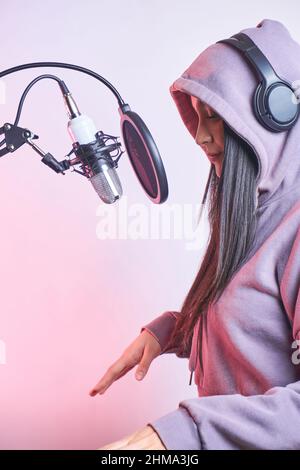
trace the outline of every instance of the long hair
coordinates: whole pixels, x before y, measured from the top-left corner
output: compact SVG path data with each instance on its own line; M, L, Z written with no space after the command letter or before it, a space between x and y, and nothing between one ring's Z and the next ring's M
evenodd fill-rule
M224 154L220 179L216 174L215 169L213 168L208 186L208 203L209 236L207 247L195 279L184 301L171 336L165 349L179 345L176 354L180 357L185 357L186 352L190 350L194 327L200 315L204 314L210 304L218 300L231 279L244 262L252 247L255 237L257 223L256 212L256 179L258 167L256 156L251 146L239 136L224 122ZM201 347L198 352L201 354Z

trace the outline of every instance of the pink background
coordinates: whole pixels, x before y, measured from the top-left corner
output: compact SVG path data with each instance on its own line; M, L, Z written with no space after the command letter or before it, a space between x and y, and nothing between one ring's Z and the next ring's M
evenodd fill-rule
M189 386L188 361L166 354L153 363L145 379L139 383L134 377L135 368L110 387L104 395L91 398L88 393L91 388L139 333L141 327L164 311L179 309L198 268L206 231L204 222L199 250L186 250L186 239L100 240L97 235L99 199L90 184L77 174L57 175L40 162L40 157L28 145L1 159L1 190L0 339L6 350L6 364L0 364L0 449L95 449L142 428L148 422L176 409L180 400L197 396L196 385ZM122 0L98 1L16 1L1 5L1 69L35 61L53 61L74 63L92 69L109 80L149 127L162 156L169 182L169 197L165 205L199 204L209 170L208 162L185 129L169 94L169 86L202 50L212 43L269 17L284 22L299 42L299 1L281 2L253 0L249 9L235 0L210 2L173 0L159 1ZM24 71L5 77L6 99L0 106L1 126L6 122L13 122L21 94L31 79L43 73L55 74L65 80L82 111L93 118L99 130L120 136L119 118L116 99L106 87L90 77L69 70L41 68ZM66 128L67 118L58 87L52 80L42 80L28 93L19 124L39 134L38 145L61 161L72 146ZM124 153L119 164L119 173L129 205L139 203L149 210L153 205L140 187ZM187 167L182 171L183 159Z

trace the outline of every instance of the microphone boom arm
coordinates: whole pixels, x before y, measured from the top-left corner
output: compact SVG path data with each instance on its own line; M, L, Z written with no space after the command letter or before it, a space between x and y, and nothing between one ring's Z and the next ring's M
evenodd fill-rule
M42 157L42 161L57 173L61 173L70 168L88 178L99 196L105 203L112 203L121 197L122 193L121 183L115 170L118 161L124 150L114 161L110 153L113 149L117 149L121 144L116 143L117 138L110 136L115 141L113 145L107 147L102 141L107 136L101 132L97 132L93 122L89 117L81 114L64 81L53 75L43 74L32 81L24 91L20 101L15 122L13 127L14 141L6 141L7 137L0 142L0 157L9 152L13 152L26 142ZM131 110L129 104L125 102L114 86L106 79L92 70L73 64L57 62L35 62L15 66L0 72L0 78L19 71L33 68L46 67L54 67L74 70L90 76L104 84L114 95L119 105L118 111L121 117L120 125L127 154L133 169L143 189L152 202L159 204L165 201L168 196L168 182L162 161L158 149L148 128L139 115ZM59 162L49 153L45 152L31 141L39 137L25 129L17 127L25 97L33 85L43 78L50 78L57 81L62 92L69 117L68 128L73 141L73 148L68 156L74 151L78 158L72 160L68 159ZM1 128L2 133L11 129L12 125L6 122L10 129ZM76 164L81 164L81 171L74 168ZM6 149L1 147L6 143Z
M119 160L124 151L120 150L121 143L117 141L118 137L112 136L104 133L100 131L95 134L95 140L89 144L80 144L77 142L73 143L73 148L67 155L68 158L74 151L76 157L72 159L67 159L60 161L56 160L52 154L44 151L31 141L40 137L29 130L29 129L20 127L10 123L5 123L0 129L0 135L4 133L5 137L4 141L6 145L4 149L0 149L0 158L8 153L13 153L25 143L29 144L39 155L43 157L41 161L57 173L65 174L64 172L72 167L74 171L88 178L91 176L84 163L86 156L91 152L96 153L95 164L103 157L103 153L109 161L112 167L117 168ZM109 153L117 149L119 153L113 157ZM114 144L106 145L106 140L114 140ZM75 165L81 165L82 171L75 169Z

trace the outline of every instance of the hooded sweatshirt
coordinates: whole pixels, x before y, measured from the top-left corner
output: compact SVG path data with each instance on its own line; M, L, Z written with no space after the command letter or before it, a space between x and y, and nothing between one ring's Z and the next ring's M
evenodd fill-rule
M300 118L290 131L276 133L265 129L257 120L252 110L252 97L258 82L255 72L240 52L228 44L216 43L206 48L170 87L170 92L182 119L191 136L195 138L197 127L197 116L191 105L190 95L194 96L211 106L234 131L250 144L258 159L257 198L257 227L254 244L246 260L230 281L219 300L210 307L205 315L200 315L194 329L190 350L178 357L189 358L189 369L193 373L198 392L197 397L180 401L177 409L148 423L157 433L167 449L174 450L300 449L300 197ZM291 83L300 78L300 46L281 22L265 18L257 26L241 30L253 40L270 62L279 76ZM166 311L140 329L149 331L159 342L163 353L177 353L178 344L168 350L166 346L180 311ZM202 360L198 362L197 338L200 331Z

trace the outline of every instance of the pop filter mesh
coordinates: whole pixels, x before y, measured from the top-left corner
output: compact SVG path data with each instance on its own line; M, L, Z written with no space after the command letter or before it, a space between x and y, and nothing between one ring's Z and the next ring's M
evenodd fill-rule
M125 120L123 128L124 137L127 148L127 152L134 168L136 174L140 182L144 188L153 198L157 197L158 191L157 183L152 163L146 148L143 141L131 123Z

